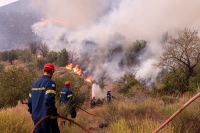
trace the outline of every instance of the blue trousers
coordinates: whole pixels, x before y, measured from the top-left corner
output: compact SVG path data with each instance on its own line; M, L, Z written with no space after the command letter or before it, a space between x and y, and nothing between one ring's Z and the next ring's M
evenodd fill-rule
M37 127L35 131L35 133L60 133L59 127L58 126L57 119L48 119L43 121L37 126ZM34 120L34 125L36 125L39 120Z

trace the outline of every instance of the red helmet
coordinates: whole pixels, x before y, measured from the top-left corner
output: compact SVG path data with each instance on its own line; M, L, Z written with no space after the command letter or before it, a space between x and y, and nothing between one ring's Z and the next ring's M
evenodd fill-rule
M43 70L53 70L54 71L55 70L53 65L50 63L49 63L45 65L44 66Z
M95 98L95 96L92 97Z
M107 92L110 92L112 90L108 89Z
M65 86L67 86L71 84L71 82L70 81L66 81L65 84Z

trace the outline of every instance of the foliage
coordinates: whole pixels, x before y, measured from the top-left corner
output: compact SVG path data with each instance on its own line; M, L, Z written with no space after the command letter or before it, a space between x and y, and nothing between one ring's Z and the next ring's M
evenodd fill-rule
M12 50L8 52L8 60L11 64L12 65L14 60L18 59L18 57L15 50Z
M127 65L131 65L135 63L137 56L138 52L139 52L143 49L145 48L147 42L144 40L139 40L141 41L137 40L125 51L124 58L125 56L125 62Z
M190 78L189 81L189 87L191 91L195 92L198 87L199 89L200 85L200 64L199 62L195 70L196 74L195 76Z
M46 59L41 57L42 58L35 58L34 61L34 65L38 70L42 70L44 66L47 62L47 60Z
M46 58L49 63L53 63L57 61L57 57L58 53L54 51L50 51L47 55Z
M178 31L176 36L174 37L170 37L168 43L162 46L164 51L158 60L158 62L154 64L157 67L161 68L162 70L169 71L179 70L180 69L184 71L185 75L185 81L183 81L187 83L187 86L189 86L189 78L194 74L194 70L197 65L199 61L200 55L200 37L198 36L198 32L197 30L185 28L185 29Z
M56 97L58 101L60 97L60 91L65 87L64 83L67 81L71 81L71 83L70 88L73 94L74 98L74 103L77 105L82 105L87 99L88 101L89 95L89 93L87 92L83 92L79 89L84 85L84 79L78 76L73 75L67 72L66 72L64 76L61 77L56 75L53 76L53 80L55 81L56 85Z
M167 74L163 77L163 81L162 81L164 85L164 91L166 91L168 93L176 93L174 94L182 93L189 90L189 89L185 80L185 75L184 70L176 70L178 71L173 71Z
M29 69L28 70L22 67L12 66L13 67L9 67L6 71L5 69L1 74L0 72L0 108L5 107L12 107L17 105L19 100L22 101L26 100L28 97L29 92L32 84L38 77L38 73L33 70Z
M2 64L0 64L0 72L2 72L3 71L5 66Z
M61 50L58 54L57 64L60 66L66 66L67 65L69 60L68 57L68 51L67 53L66 49L62 49L64 50Z
M29 49L32 55L36 55L37 51L37 41L32 41L30 42L29 43Z
M37 44L37 49L42 53L43 57L46 57L49 51L49 48L46 43L41 42L43 41L38 41Z
M22 52L18 55L18 59L23 61L24 62L28 63L28 65L31 61L32 63L32 56L30 51L28 50L21 50L23 51L19 51Z
M8 59L8 51L5 51L1 52L0 57L1 55L1 61L7 61Z
M126 74L122 77L121 77L119 81L118 81L120 86L119 93L125 93L129 92L130 89L135 86L139 85L140 86L141 85L139 81L136 79L135 80L135 76L132 74Z

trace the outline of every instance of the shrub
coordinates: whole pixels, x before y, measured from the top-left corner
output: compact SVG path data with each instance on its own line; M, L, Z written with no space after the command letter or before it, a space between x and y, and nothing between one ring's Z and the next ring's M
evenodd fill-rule
M34 61L34 65L38 70L42 70L44 66L47 62L48 61L44 58L35 58Z
M77 106L81 105L87 100L89 100L89 94L91 94L87 92L83 92L79 89L84 85L84 79L78 76L73 75L67 72L62 77L55 75L53 77L54 82L55 80L56 86L56 98L58 102L60 98L60 91L65 87L64 83L68 80L69 81L71 81L70 90L71 88L74 98L74 102Z
M30 69L26 69L22 67L12 66L13 67L9 67L6 71L5 69L1 74L0 72L0 108L5 107L12 107L17 105L19 100L22 101L26 100L28 97L29 92L32 84L39 76L38 75L34 70Z
M135 76L132 74L126 74L122 77L121 78L119 82L120 86L119 93L125 93L125 94L129 92L130 89L134 89L133 90L140 88L141 84L140 83L136 78L135 80ZM136 86L138 87L133 87Z
M165 87L164 86L164 91L168 92L169 93L173 93L177 94L182 93L189 90L189 86L188 88L187 83L185 80L185 74L183 70L176 70L178 71L171 72L165 75L163 79L163 83Z
M0 72L2 72L3 71L5 66L2 64L0 64Z
M69 60L68 57L68 51L67 53L66 49L62 49L64 50L61 50L58 54L57 64L60 66L66 66L67 65Z

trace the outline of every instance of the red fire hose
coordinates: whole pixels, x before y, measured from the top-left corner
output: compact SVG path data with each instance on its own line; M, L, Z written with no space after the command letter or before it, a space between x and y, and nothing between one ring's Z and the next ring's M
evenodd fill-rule
M84 130L88 133L92 133L91 132L79 124L70 119L66 117L61 116L57 116L59 117L69 121L75 124ZM47 116L41 119L35 126L31 133L34 133L38 125L44 120L51 117L50 115L48 116Z

